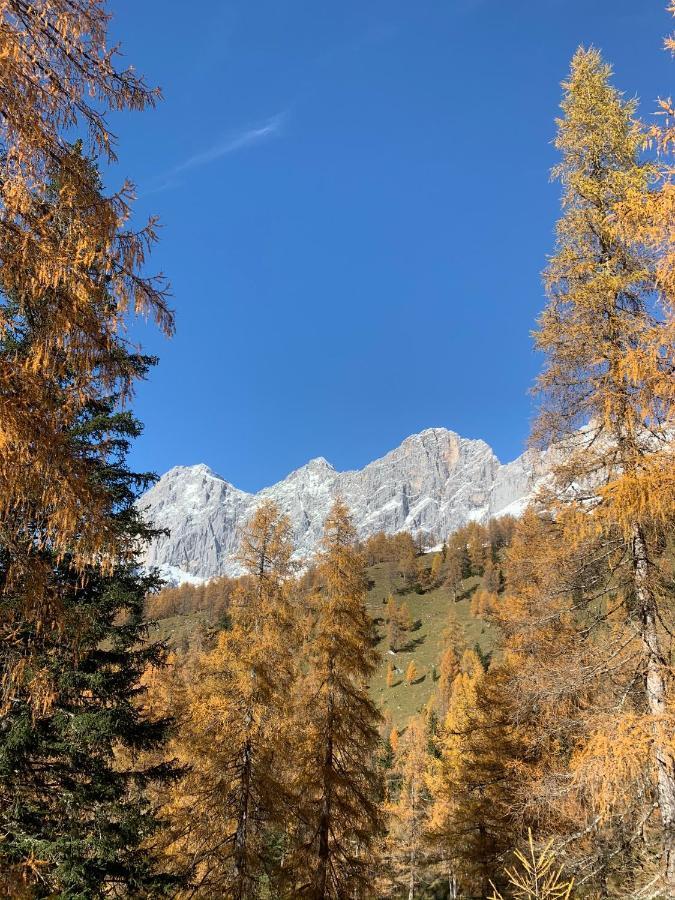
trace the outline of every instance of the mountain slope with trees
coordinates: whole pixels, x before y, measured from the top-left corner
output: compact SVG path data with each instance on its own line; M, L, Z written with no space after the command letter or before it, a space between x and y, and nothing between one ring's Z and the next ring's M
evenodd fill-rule
M0 0L0 602L0 894L21 900L158 897L252 900L402 900L543 900L675 900L675 722L673 636L675 629L675 204L673 103L662 100L663 121L648 128L613 83L612 71L595 48L578 48L565 81L555 143L562 209L544 276L546 302L533 337L543 357L533 441L547 457L546 476L520 517L491 518L509 487L488 448L439 430L422 433L361 473L332 474L326 460L315 460L251 506L241 497L237 550L242 575L166 589L140 562L158 531L139 514L138 497L154 477L128 468L129 449L141 426L124 404L154 361L134 350L123 331L131 312L150 313L168 333L173 324L163 283L144 272L155 222L135 232L128 227L130 187L107 195L99 167L114 159L107 113L151 106L158 96L108 48L105 0ZM381 486L392 457L404 476L364 528L363 486ZM304 494L319 498L308 526L296 533L291 514ZM426 554L420 536L431 520L444 526L442 549ZM208 483L207 519L232 486ZM308 566L297 565L308 533L318 551ZM443 501L434 512L429 489L441 482Z

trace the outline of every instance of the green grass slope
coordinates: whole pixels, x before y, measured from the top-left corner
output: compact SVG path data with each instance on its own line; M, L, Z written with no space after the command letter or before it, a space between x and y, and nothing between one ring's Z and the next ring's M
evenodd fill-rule
M457 603L448 588L442 586L421 594L414 591L400 591L401 578L397 575L395 564L381 563L369 568L368 572L371 582L367 600L368 609L378 624L380 663L371 683L373 695L381 709L390 711L393 725L400 729L416 713L424 707L434 691L432 665L438 665L441 652L442 639L450 608L464 631L467 646L472 649L477 642L485 653L492 650L496 640L496 628L471 615L471 595L479 580L475 578L466 579L462 584ZM410 638L408 646L394 654L388 651L386 643L386 599L392 593L398 605L406 603L416 627L406 636ZM418 679L410 685L405 684L404 674L412 659L419 673ZM390 689L386 684L386 675L389 661L396 667L396 680ZM434 555L428 554L426 558L430 566Z
M395 564L384 562L370 567L367 571L370 585L367 597L367 607L376 624L379 641L380 661L371 683L373 696L383 712L389 709L393 726L402 729L411 716L424 708L435 688L432 666L437 666L440 658L443 632L446 626L450 608L464 630L467 647L472 648L478 643L485 653L493 649L496 639L496 629L485 622L471 615L471 595L479 580L476 576L462 582L456 603L450 590L443 586L422 593L402 588L403 582ZM165 640L174 647L183 648L194 642L199 632L212 630L213 626L205 612L198 612L185 615L175 615L159 620L152 636ZM414 628L406 634L407 645L396 653L389 652L386 641L386 600L392 593L398 605L407 604ZM411 659L415 662L419 675L412 685L406 685L404 675ZM396 678L392 687L387 687L386 676L389 661L396 667ZM434 554L426 554L425 563L430 567Z

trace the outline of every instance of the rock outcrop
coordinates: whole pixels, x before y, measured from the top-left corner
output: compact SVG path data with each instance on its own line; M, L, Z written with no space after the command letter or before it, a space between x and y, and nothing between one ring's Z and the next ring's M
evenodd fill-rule
M262 499L271 498L291 520L298 558L309 558L316 549L329 508L338 495L348 504L361 538L379 531L422 533L429 542L439 541L470 520L482 521L507 513L518 515L525 506L539 476L540 456L531 450L504 466L484 441L466 439L446 429L432 428L412 436L391 452L356 471L338 472L323 458L313 459L278 483L255 494L240 491L204 465L171 468L139 501L139 505L153 525L170 530L170 535L158 537L148 551L145 564L159 567L170 581L200 580L223 574L239 574L235 558L239 530Z

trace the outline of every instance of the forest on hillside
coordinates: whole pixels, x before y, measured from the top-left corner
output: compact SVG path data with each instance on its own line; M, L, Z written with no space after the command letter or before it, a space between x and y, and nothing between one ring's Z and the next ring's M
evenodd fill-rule
M108 113L152 107L161 97L107 45L109 14L105 0L0 0L0 868L0 895L15 898L331 898L479 898L483 900L675 898L675 706L673 668L675 613L675 453L672 440L675 393L675 194L672 160L675 110L663 99L658 118L642 121L597 49L579 47L564 83L555 142L561 203L554 247L544 269L545 303L533 335L543 360L532 441L550 450L551 473L522 517L470 524L445 538L441 550L425 554L410 535L376 535L360 542L343 501L334 502L316 558L297 569L289 519L271 502L263 502L242 530L238 558L246 576L171 589L139 564L141 550L159 533L139 515L136 500L154 476L130 469L129 450L142 427L128 406L135 386L157 362L137 350L125 329L133 315L147 315L168 335L175 328L165 280L146 273L158 223L131 226L132 186L107 192L102 174L116 154Z

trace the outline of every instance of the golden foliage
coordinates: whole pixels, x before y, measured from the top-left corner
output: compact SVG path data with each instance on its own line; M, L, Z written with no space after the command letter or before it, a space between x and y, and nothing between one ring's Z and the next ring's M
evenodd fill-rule
M286 583L292 550L289 523L271 502L262 503L242 533L240 557L251 575L237 584L232 599L232 628L221 633L214 649L198 657L193 667L186 669L183 688L177 694L183 718L172 750L190 769L165 803L164 854L177 872L192 868L194 880L189 896L250 896L258 877L268 867L266 839L269 828L285 826L289 801L287 744L292 688L295 677L293 622Z
M389 890L406 886L409 896L414 896L421 877L425 861L426 849L425 835L429 811L430 801L426 778L428 766L427 747L427 737L423 719L416 715L410 721L400 742L395 761L395 771L386 808L388 832L385 844L386 875L384 880Z
M593 722L594 728L588 738L571 757L570 766L575 782L583 791L585 804L604 822L616 815L625 815L634 801L634 793L639 792L652 792L655 774L651 762L656 748L660 745L673 746L675 718L672 714L655 723L653 715L643 715L629 710L620 714L600 716Z
M519 678L519 689L542 709L549 708L549 740L557 733L559 764L568 785L581 791L610 832L633 829L649 815L654 791L660 809L666 890L675 892L675 758L665 724L673 717L669 655L672 609L656 560L675 519L675 459L672 432L675 395L675 321L668 273L672 221L661 235L640 227L637 210L653 209L663 202L665 172L659 162L640 158L647 134L635 115L635 101L626 101L610 82L611 71L596 50L578 50L564 92L556 142L562 160L553 172L563 185L563 215L557 226L557 246L544 274L548 300L535 336L538 347L546 353L546 363L538 384L542 403L537 435L552 442L555 484L539 497L543 524L526 519L520 532L536 536L535 548L514 542L511 553L512 596L502 618L511 651L530 653ZM608 768L610 740L616 742L613 763ZM557 803L560 811L572 800L569 793ZM567 723L564 734L555 726L555 717Z
M146 616L151 621L163 619L178 615L189 615L199 612L207 613L211 621L222 621L228 613L236 580L225 576L214 578L203 584L193 585L186 582L176 587L167 587L146 598Z
M344 503L337 500L326 520L321 555L317 567L319 590L313 600L315 627L306 648L305 677L299 681L297 696L298 741L294 757L297 793L301 800L300 826L294 855L298 873L304 873L297 895L321 899L341 896L368 897L374 872L375 843L383 830L378 798L382 788L375 760L381 718L368 694L368 681L376 666L377 654L372 645L372 624L365 607L366 586L364 560L355 543L355 532Z
M552 841L538 852L535 848L531 830L528 836L528 856L518 849L515 853L517 867L505 869L511 887L514 900L568 900L572 896L573 880L563 881L562 867L556 868L556 858L552 848ZM502 895L493 887L493 893L490 900L503 900Z
M611 71L596 50L579 50L573 60L569 81L564 82L563 117L558 120L557 146L563 158L552 174L563 183L563 217L558 221L556 254L549 261L544 278L549 300L535 335L537 346L548 355L538 385L543 403L536 435L555 445L562 443L563 456L574 458L565 464L564 474L574 472L578 479L606 471L606 482L629 476L643 496L632 505L660 509L674 501L672 475L656 494L646 461L655 453L663 459L658 468L662 474L672 470L672 452L665 428L672 416L675 383L672 377L673 349L672 315L655 316L650 297L664 297L658 286L655 255L639 239L620 238L615 225L618 205L635 194L647 197L658 172L654 164L638 160L645 133L635 114L635 102L625 101L609 82Z
M19 633L27 626L37 631L60 628L62 611L40 552L46 548L84 575L88 565L108 572L116 562L134 559L138 544L117 527L111 514L115 501L93 476L86 454L78 453L73 435L87 405L114 394L124 403L145 368L125 337L124 327L129 314L151 315L167 334L174 328L164 280L144 274L147 254L157 235L154 219L137 231L128 226L134 189L127 183L112 195L105 192L92 158L114 159L113 142L105 117L109 110L144 109L160 96L132 71L116 68L116 50L106 47L108 18L103 0L0 0L0 345L0 540L8 558L2 591L10 590L22 603L5 604L0 622L0 637L6 650L2 674L3 703L10 700L16 683L29 678L36 714L49 702L50 686L44 673L32 671L29 644L23 647ZM110 451L109 436L99 436L102 457Z
M412 684L419 676L419 672L417 667L415 661L411 659L406 669L405 676L405 680L408 685Z
M503 668L492 666L487 674L474 650L467 650L463 654L458 673L453 680L444 718L434 742L436 752L430 757L427 785L431 800L428 828L428 842L443 860L445 869L465 893L486 895L491 877L502 854L518 840L518 828L514 827L513 786L515 775L524 760L533 760L532 742L526 740L526 727L508 722L513 703L505 689L508 679Z
M158 97L133 71L115 68L116 51L106 47L108 17L102 0L0 0L0 97L2 102L0 181L0 294L17 304L17 310L0 302L0 337L13 331L16 317L39 323L36 338L22 355L0 357L0 511L4 544L14 545L28 510L39 509L42 522L38 538L61 552L68 551L76 564L105 563L121 549L104 512L105 501L72 452L67 433L88 399L113 390L128 396L136 376L132 363L117 350L127 312L151 314L167 333L174 327L162 280L142 275L148 249L157 236L154 219L138 232L127 227L133 190L129 183L108 197L86 156L97 152L114 159L113 143L106 121L105 110L152 106ZM88 142L84 153L65 136L80 131Z

